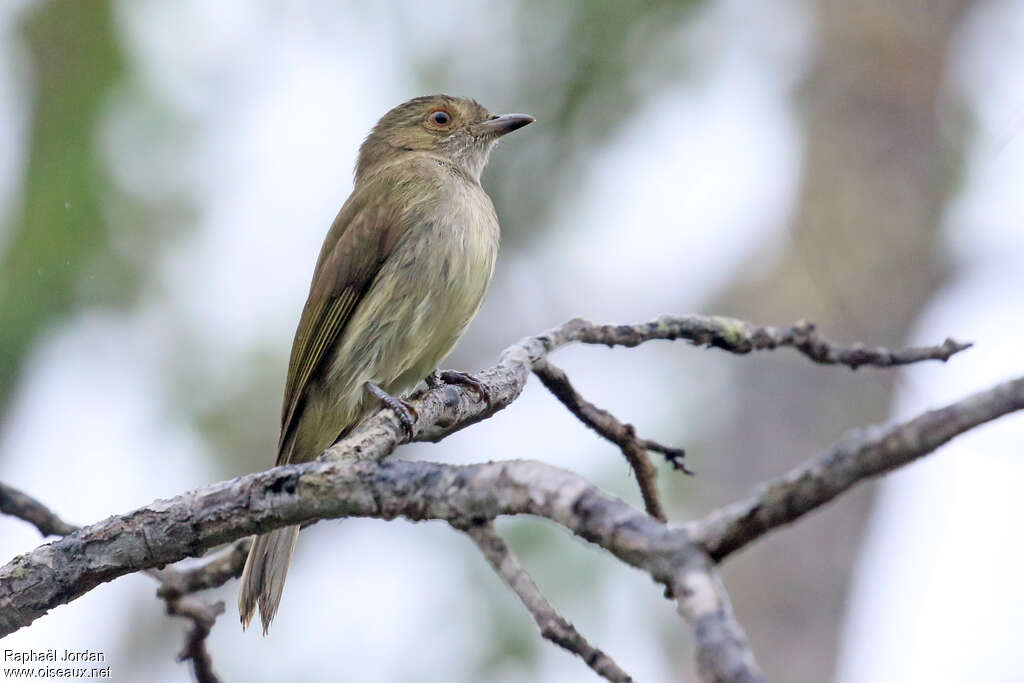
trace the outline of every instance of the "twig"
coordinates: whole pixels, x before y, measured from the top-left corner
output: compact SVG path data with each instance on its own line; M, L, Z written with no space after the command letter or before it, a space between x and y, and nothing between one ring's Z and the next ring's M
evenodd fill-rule
M574 388L564 371L542 358L533 364L533 371L554 396L583 423L604 438L618 446L634 472L648 513L663 521L667 520L656 485L657 471L647 454L647 450L654 450L663 454L675 469L690 473L683 462L684 451L663 446L652 441L638 438L632 425L623 423L610 413L587 401Z
M750 498L716 510L703 519L685 526L693 538L716 562L777 527L791 522L864 480L902 466L933 451L954 437L982 424L1014 411L1024 409L1024 376L977 393L945 407L927 412L908 422L886 427L877 426L852 430L824 454L799 466L785 475L760 486Z
M197 683L219 683L220 680L213 671L212 662L206 647L206 640L218 616L226 611L223 600L210 604L191 597L175 597L166 600L167 614L188 618L192 623L186 634L184 647L178 656L179 661L191 661Z
M858 344L844 347L819 336L813 323L802 321L787 329L759 326L732 318L696 316L678 317L665 316L652 323L613 326L607 325L597 326L583 320L571 321L565 325L579 325L582 329L575 334L576 341L598 344L632 346L654 339L684 339L698 346L714 347L738 354L790 346L815 362L828 365L843 365L853 369L863 366L888 367L915 363L928 360L946 361L955 354L971 347L972 343L962 343L948 338L940 345L892 350Z
M77 527L64 521L40 502L34 498L10 486L0 483L0 513L16 517L33 524L43 536L62 536L73 532Z
M187 566L177 566L155 571L162 584L157 592L159 597L167 599L221 586L230 579L240 577L252 542L252 537L245 537Z
M516 595L530 613L540 630L542 637L578 656L594 671L600 676L615 683L630 683L634 680L620 668L605 652L590 645L571 623L558 614L541 593L538 587L509 550L503 538L495 532L492 522L487 522L458 527L472 538L493 568Z
M392 409L385 408L366 420L347 437L326 450L325 457L349 459L381 459L390 455L398 445L407 441L438 441L457 431L489 417L515 400L522 391L534 365L556 349L573 342L632 347L653 340L686 340L697 346L713 347L739 354L788 346L796 349L816 362L824 364L841 364L853 368L865 365L885 367L929 360L944 360L971 346L948 339L941 345L892 351L884 348L870 349L861 345L842 347L821 339L812 324L804 322L786 330L758 326L731 318L699 316L663 316L654 321L629 325L597 325L582 319L574 319L540 334L524 338L503 351L496 365L473 375L491 400L483 401L475 390L449 383L421 393L411 402L419 417L410 436Z

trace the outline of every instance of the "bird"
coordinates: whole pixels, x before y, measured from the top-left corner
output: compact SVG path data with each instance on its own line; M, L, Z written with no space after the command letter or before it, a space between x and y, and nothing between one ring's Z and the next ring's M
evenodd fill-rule
M473 99L439 94L412 98L384 113L360 147L355 168L353 189L329 229L319 255L291 349L283 401L276 465L311 461L383 404L393 408L410 435L415 419L400 396L427 378L437 381L436 366L449 353L478 310L493 275L501 231L493 203L480 182L493 147L501 137L536 120L525 114L494 115ZM238 604L243 629L248 627L258 607L265 636L277 611L300 527L291 525L255 537L243 569ZM483 387L469 374L449 372L442 379L473 385L486 398Z

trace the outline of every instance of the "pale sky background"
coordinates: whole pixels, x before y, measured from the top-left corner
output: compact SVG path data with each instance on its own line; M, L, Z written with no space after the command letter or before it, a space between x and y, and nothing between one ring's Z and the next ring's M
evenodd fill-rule
M185 319L190 334L219 361L207 370L211 388L232 374L231 356L255 347L288 348L324 232L351 188L351 170L358 144L382 112L419 92L403 60L432 46L454 22L473 29L469 40L498 60L511 46L477 2L431 2L430 9L359 6L338 14L319 4L167 2L121 2L118 20L136 72L127 87L141 88L198 124L190 147L150 130L146 111L132 110L132 99L113 97L99 139L116 179L126 192L186 194L198 205L197 227L151 264L144 303L137 313L86 312L68 321L36 350L0 442L0 479L44 499L69 521L90 522L220 479L199 436L154 400L165 379L169 321ZM781 236L799 179L799 126L791 100L807 60L813 19L792 3L727 1L710 6L677 38L702 58L695 78L651 100L578 176L585 189L548 219L535 252L504 252L480 320L514 317L513 336L498 337L486 322L472 326L467 339L493 349L485 364L516 338L578 315L612 323L648 319L680 305L695 312L751 251L771 251ZM1024 489L1024 415L983 427L885 481L864 547L848 609L837 678L841 683L1024 681L1024 547L1020 542L1020 491ZM276 629L268 641L237 628L234 581L216 594L229 604L209 639L216 669L228 680L317 680L326 669L339 679L424 680L424 672L445 672L445 680L474 680L460 653L488 635L475 629L474 579L445 557L466 542L441 525L353 520L320 524L303 534L277 622L306 625ZM1024 4L999 3L976 15L960 39L951 78L977 111L979 129L971 147L965 188L946 217L946 245L961 277L935 298L916 328L915 341L929 344L950 336L976 341L977 347L948 364L914 367L894 417L907 417L1024 372L1024 50ZM87 647L107 652L117 672L144 671L152 681L187 681L186 665L175 663L183 623L163 617L152 579L132 575L103 586L5 639L3 648ZM532 455L578 471L634 501L629 478L609 482L593 456L593 437L533 382L511 409L438 445L407 448L405 455L464 462ZM655 626L677 617L646 577L609 560L591 595L557 607L640 681L672 680L674 663L664 657ZM557 358L591 400L643 425L668 424L676 413L697 415L704 398L695 394L692 406L656 400L669 391L657 365L665 346L624 352L593 348L565 350ZM10 32L13 5L0 5L0 235L20 180L32 86L24 49ZM583 664L552 646L543 647L543 681L588 680ZM6 558L39 545L32 527L0 520L0 556ZM174 637L159 651L119 652L125 631L158 628ZM692 418L691 430L712 440L720 412ZM715 371L694 363L685 381L713 387ZM567 566L589 549L563 535ZM398 29L420 26L413 46L397 47ZM249 469L264 468L273 460L270 444ZM487 101L492 110L519 111L517 102ZM457 71L445 91L463 94ZM509 613L527 619L508 594ZM493 680L523 680L513 669ZM679 639L688 639L688 626L678 621ZM541 586L555 575L538 570ZM643 413L633 402L644 391ZM630 265L643 260L643 277Z

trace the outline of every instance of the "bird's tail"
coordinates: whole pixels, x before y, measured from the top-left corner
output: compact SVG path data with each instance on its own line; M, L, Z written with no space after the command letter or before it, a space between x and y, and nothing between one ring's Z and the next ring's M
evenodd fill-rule
M265 636L279 606L289 565L300 530L300 526L291 526L278 529L256 537L244 567L238 601L238 605L243 629L248 627L258 605Z

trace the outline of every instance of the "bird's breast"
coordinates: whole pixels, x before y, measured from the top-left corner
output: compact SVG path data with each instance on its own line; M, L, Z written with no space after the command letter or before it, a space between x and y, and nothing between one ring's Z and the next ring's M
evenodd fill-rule
M450 193L423 211L384 264L354 315L339 346L330 371L339 385L358 387L365 381L373 381L391 393L401 393L428 375L451 350L478 310L493 274L499 242L498 222L491 201L478 185L474 188L467 183L465 187L450 188Z
M499 227L492 204L480 187L461 187L453 200L442 203L436 217L425 225L414 249L419 252L413 260L427 266L421 270L426 279L422 284L421 329L446 347L438 351L445 355L479 308L493 274L499 244Z

